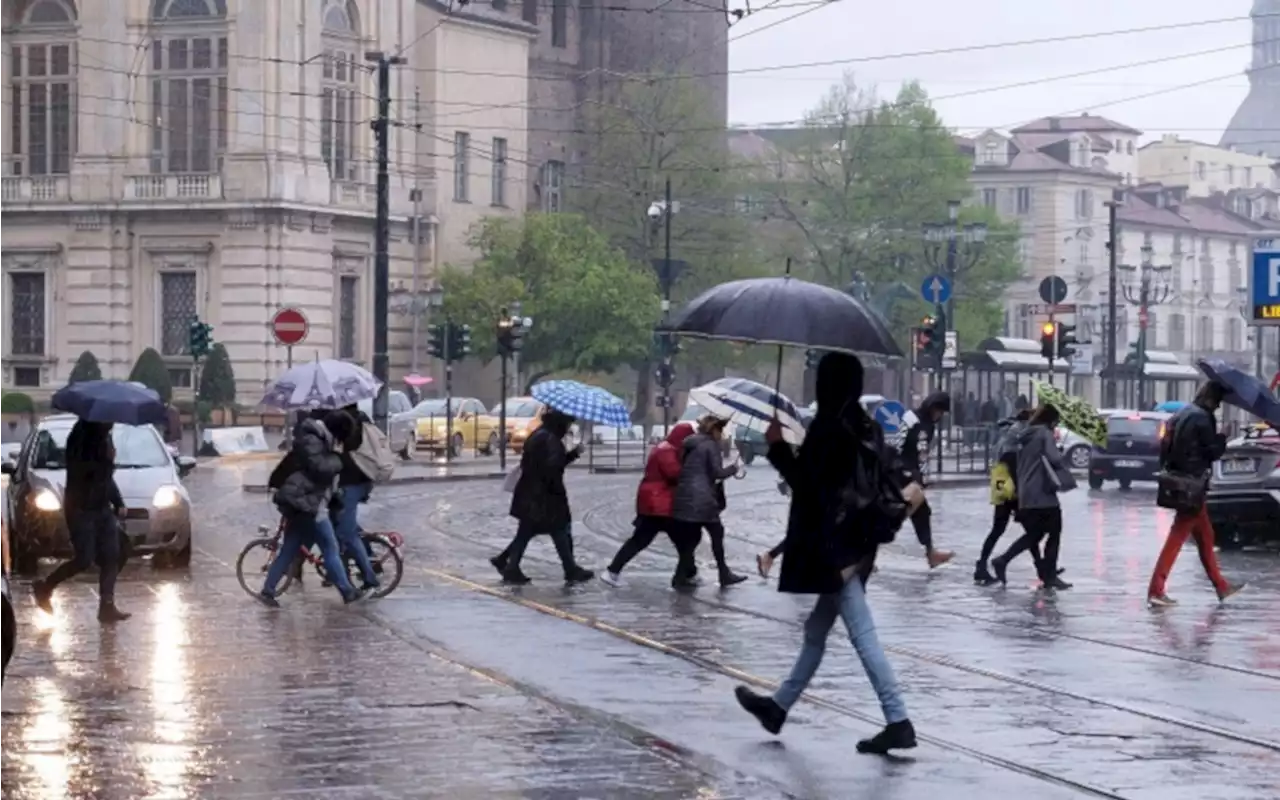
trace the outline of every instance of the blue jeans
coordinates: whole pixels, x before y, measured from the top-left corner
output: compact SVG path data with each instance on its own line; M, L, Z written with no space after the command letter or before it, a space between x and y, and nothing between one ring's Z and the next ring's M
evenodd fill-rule
M369 558L368 551L360 537L360 529L358 523L358 508L360 503L368 497L372 489L372 484L357 484L341 487L342 509L331 517L338 543L348 556L354 559L361 572L365 584L375 586L379 583Z
M287 521L280 549L268 570L262 593L273 597L277 586L295 559L299 557L301 548L316 545L320 547L325 568L335 586L344 598L351 597L355 592L348 579L340 557L333 527L327 517L315 518L300 516Z
M791 672L772 697L784 710L789 710L799 698L816 672L824 655L827 638L837 616L842 618L851 641L880 702L886 721L892 723L909 719L892 669L879 642L862 581L856 576L847 582L840 593L821 595L804 625L804 643Z

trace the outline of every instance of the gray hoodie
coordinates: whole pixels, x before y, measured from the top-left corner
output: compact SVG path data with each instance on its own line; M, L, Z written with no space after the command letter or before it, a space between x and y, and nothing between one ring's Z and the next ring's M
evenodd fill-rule
M1059 507L1058 493L1076 488L1076 481L1064 462L1055 442L1051 429L1041 425L1029 425L1017 435L1017 456L1016 483L1019 510Z

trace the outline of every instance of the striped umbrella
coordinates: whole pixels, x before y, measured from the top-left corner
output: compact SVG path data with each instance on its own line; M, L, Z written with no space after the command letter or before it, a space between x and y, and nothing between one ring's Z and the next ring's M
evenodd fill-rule
M781 424L785 441L796 445L803 439L804 430L797 407L789 398L760 383L743 378L724 378L694 389L690 393L690 400L716 416L752 430L765 432L775 415Z

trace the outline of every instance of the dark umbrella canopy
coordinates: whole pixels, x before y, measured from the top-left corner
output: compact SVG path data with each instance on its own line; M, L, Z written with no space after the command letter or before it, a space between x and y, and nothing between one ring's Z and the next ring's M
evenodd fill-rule
M857 299L832 288L790 277L774 277L733 281L711 288L693 300L675 317L667 328L682 335L759 344L794 346L851 353L871 353L893 356L902 355L884 319Z
M57 391L52 398L52 407L56 410L68 412L88 421L134 425L167 423L167 413L161 398L154 390L135 383L110 380L94 380L73 383Z
M1211 380L1228 390L1223 402L1237 407L1263 420L1276 427L1280 427L1280 401L1260 379L1232 366L1220 359L1204 359L1197 363L1202 372Z

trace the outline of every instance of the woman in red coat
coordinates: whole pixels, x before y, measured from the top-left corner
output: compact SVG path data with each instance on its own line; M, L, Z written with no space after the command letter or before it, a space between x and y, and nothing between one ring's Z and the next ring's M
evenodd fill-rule
M620 548L601 580L612 586L620 586L620 574L630 560L650 545L659 533L666 533L676 547L679 559L672 581L673 588L693 586L695 542L683 541L679 534L680 529L671 518L674 491L680 476L684 440L695 432L689 423L680 423L671 429L666 438L649 455L637 494L637 515L633 534Z

